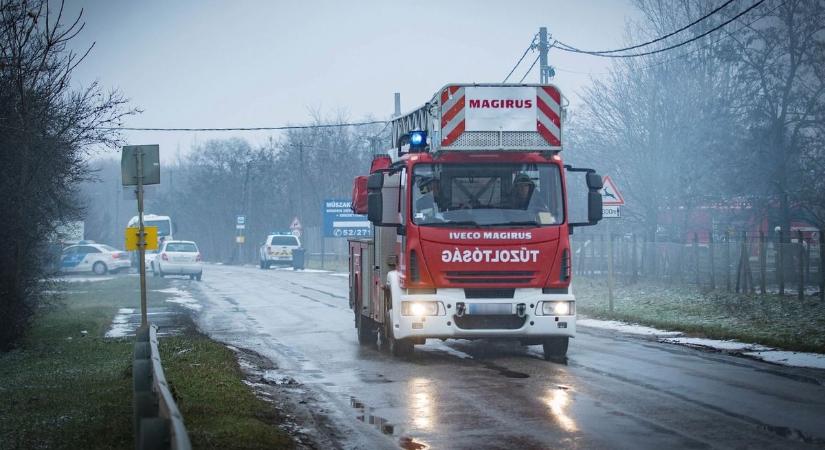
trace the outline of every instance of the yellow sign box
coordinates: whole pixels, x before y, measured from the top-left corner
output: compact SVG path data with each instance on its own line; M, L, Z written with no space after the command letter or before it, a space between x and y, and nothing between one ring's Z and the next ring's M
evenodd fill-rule
M138 246L139 238L139 227L127 227L125 235L126 247L126 251L135 251L139 250ZM144 227L146 243L146 250L158 250L158 227L154 226L146 226Z

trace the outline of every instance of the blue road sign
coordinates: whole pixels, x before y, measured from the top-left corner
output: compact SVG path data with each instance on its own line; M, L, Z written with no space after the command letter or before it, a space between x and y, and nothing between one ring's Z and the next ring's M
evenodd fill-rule
M372 237L372 227L366 216L353 213L351 207L351 201L346 199L328 199L324 201L323 208L324 237L344 238L359 237Z

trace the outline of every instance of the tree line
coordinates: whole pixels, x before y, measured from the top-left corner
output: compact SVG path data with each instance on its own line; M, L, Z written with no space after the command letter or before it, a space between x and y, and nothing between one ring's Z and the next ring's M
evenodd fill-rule
M350 198L353 178L367 171L382 126L293 129L259 146L237 137L211 139L196 145L184 156L162 163L160 184L147 193L144 212L172 217L175 229L174 238L196 241L205 260L232 263L257 261L258 248L269 232L288 231L294 218L298 217L304 229L321 226L322 200L330 198ZM116 192L115 183L103 181L109 187L103 200L99 193L100 183L85 184L86 198L101 200L88 202L89 218L97 217L95 221L87 221L87 237L122 246L122 230L131 216L135 214L135 202ZM119 176L117 162L103 161L96 164L97 171L107 179ZM311 123L317 125L347 122L344 115L322 119L319 113L315 113ZM239 214L246 217L243 231L236 230L236 218ZM123 202L122 212L111 212L116 200ZM244 243L239 245L235 240L238 234L244 235ZM107 217L116 217L119 224L113 227Z

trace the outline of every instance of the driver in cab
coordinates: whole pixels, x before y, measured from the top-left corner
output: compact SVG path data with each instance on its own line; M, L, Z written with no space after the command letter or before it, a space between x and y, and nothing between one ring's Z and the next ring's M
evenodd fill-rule
M536 215L540 224L555 224L555 217L549 211L548 205L544 200L543 195L540 190L536 189L535 184L528 174L520 173L514 179L511 193L510 206L511 209L524 210Z

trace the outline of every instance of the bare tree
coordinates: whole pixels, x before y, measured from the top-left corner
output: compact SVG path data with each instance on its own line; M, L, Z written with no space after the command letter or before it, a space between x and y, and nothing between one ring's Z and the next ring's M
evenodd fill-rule
M105 92L95 83L79 91L70 90L71 74L89 52L79 55L67 49L67 45L83 28L80 15L68 25L63 24L63 7L53 12L47 0L21 1L1 0L0 6L0 154L0 211L0 225L8 239L0 249L0 349L9 347L22 335L39 297L44 269L42 258L45 242L58 223L78 216L75 187L87 174L84 158L90 145L115 146L119 136L108 128L119 124L122 117L134 111L125 109L126 101L118 92Z
M783 230L788 230L794 214L792 210L811 202L821 204L822 191L809 196L811 165L821 158L821 132L825 99L825 0L788 0L775 5L762 6L760 13L764 18L731 37L736 45L732 60L738 63L740 80L750 89L744 101L752 125L748 137L748 164L742 172L742 178L751 186L763 189L764 194L779 205Z

